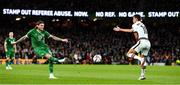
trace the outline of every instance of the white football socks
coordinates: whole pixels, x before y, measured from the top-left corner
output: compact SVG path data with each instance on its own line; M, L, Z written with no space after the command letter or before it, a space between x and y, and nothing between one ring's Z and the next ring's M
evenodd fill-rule
M141 77L145 77L145 70L147 69L141 69Z

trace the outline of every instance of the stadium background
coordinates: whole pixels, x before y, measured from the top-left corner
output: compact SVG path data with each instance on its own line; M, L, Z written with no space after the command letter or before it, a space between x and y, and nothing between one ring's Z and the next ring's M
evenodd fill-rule
M5 59L5 54L3 48L4 41L8 34L8 32L13 31L16 39L18 39L30 30L34 25L35 21L39 20L43 20L46 24L45 29L54 35L61 37L68 38L71 42L67 44L51 40L47 40L48 45L49 45L56 57L60 58L67 57L68 59L67 63L91 63L89 61L92 56L99 53L103 56L103 63L108 64L117 63L124 64L128 64L128 60L125 54L128 50L135 42L132 34L126 33L119 33L113 32L112 28L118 25L122 27L130 28L132 24L131 18L127 17L120 18L118 17L109 18L104 17L100 18L97 18L93 16L85 17L62 17L40 16L33 16L11 15L3 15L2 10L1 12L0 19L0 59ZM1 10L7 8L14 9L27 9L50 10L68 10L72 11L75 10L88 11L93 13L93 11L126 11L124 12L133 11L141 11L146 12L153 11L157 11L161 12L166 11L179 11L180 4L180 0L169 0L171 1L163 0L110 0L112 1L106 0L46 0L48 1L40 0L32 0L28 1L24 0L0 0L0 6ZM148 30L149 34L149 38L151 42L152 46L148 58L150 63L164 63L167 65L175 64L176 60L180 60L180 32L179 17L144 17L143 22L146 26ZM27 40L17 45L18 51L16 55L17 60L20 59L24 59L28 57L30 59L34 59L34 63L37 63L35 57L36 56L33 52L29 40ZM73 59L75 54L79 56L78 60ZM17 18L21 18L21 20L17 20Z

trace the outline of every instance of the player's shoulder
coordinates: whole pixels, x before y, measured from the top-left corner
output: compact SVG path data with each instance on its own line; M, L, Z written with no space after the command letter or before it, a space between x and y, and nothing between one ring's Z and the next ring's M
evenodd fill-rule
M43 30L43 33L48 33L49 35L49 32L45 30Z
M137 22L136 24L135 22L132 26L132 28L137 28L138 26Z
M30 29L32 30L28 30L31 31L35 31L37 29L35 28Z
M35 30L35 28L33 28L29 30L28 33L34 32Z
M132 28L133 28L137 25L135 24L136 23L132 24Z
M9 38L8 36L5 40L5 41L9 40Z
M137 22L133 24L132 27L137 27L143 25L145 25L141 22Z
M43 32L49 32L47 30L43 30Z

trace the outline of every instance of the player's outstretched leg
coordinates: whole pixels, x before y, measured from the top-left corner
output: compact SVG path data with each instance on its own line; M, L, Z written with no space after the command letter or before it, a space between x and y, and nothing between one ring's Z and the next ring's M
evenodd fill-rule
M58 59L54 57L51 57L48 59L54 62L58 62L61 63L65 61L65 58L61 59Z
M141 58L139 56L135 55L136 51L134 49L130 49L127 54L128 57L133 59L137 59L137 60L141 61Z

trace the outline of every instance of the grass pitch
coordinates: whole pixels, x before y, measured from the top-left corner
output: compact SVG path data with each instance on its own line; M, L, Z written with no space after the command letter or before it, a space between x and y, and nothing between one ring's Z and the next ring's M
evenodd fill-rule
M147 79L142 81L138 80L138 78L140 74L140 67L136 65L55 65L54 68L54 73L56 77L58 77L59 78L55 80L51 80L47 77L49 77L48 65L12 65L13 69L14 70L5 70L5 65L0 65L0 84L73 84L71 85L78 84L91 84L95 85L99 84L103 85L108 84L114 84L131 85L135 84L137 85L141 84L150 85L150 84L157 85L165 85L163 84L170 85L180 85L180 67L178 66L148 66L146 74Z

